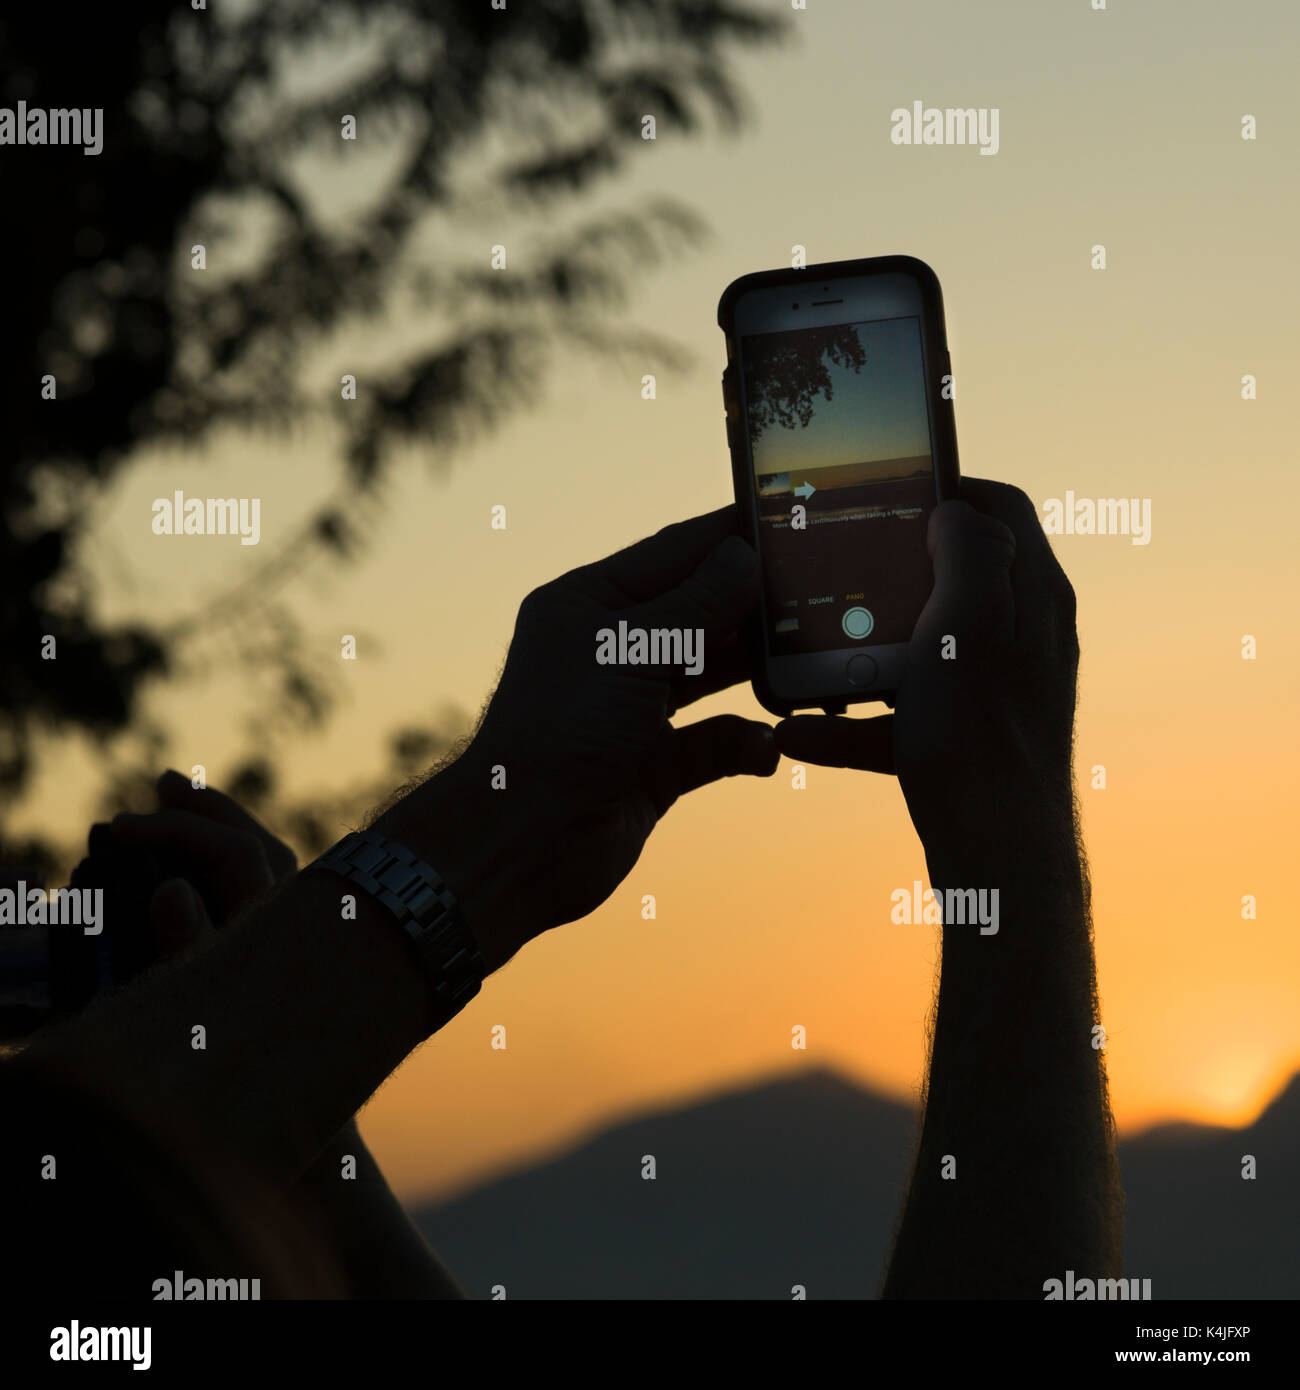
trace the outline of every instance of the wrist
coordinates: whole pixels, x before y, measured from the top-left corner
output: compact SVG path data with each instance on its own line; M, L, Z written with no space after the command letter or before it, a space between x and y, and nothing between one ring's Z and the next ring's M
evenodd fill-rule
M502 803L494 804L488 773L478 776L474 767L462 758L414 789L374 821L370 829L397 842L435 868L457 900L464 921L480 951L488 974L502 966L527 938L521 931L515 904L522 875L520 849L524 838L501 813Z
M352 1155L361 1164L361 1154L367 1153L354 1117L347 1123L322 1149L299 1180L299 1186L306 1188L330 1188L338 1178L342 1159L346 1155Z
M1086 901L1086 876L1073 804L1054 799L1020 804L1012 813L991 815L955 831L947 830L925 838L924 845L931 884L937 888L1000 888L1003 899L1037 915L1052 917L1062 912L1074 919L1080 916Z

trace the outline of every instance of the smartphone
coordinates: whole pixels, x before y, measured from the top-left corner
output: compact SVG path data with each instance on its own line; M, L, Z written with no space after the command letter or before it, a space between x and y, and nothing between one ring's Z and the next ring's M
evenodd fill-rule
M728 350L723 390L736 500L761 561L763 595L749 635L755 695L767 710L779 714L814 708L837 714L856 701L891 700L905 672L908 641L934 581L925 539L929 514L940 501L957 496L959 482L951 371L939 280L927 264L911 257L890 256L755 273L738 278L723 292L717 312Z

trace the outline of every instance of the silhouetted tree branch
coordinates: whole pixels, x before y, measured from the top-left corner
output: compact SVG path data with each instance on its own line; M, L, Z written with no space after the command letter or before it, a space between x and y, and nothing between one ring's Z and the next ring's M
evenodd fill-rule
M0 678L0 785L13 794L29 778L35 733L79 728L103 739L133 725L143 683L176 671L196 622L159 630L101 626L77 544L99 490L143 445L198 446L215 428L282 429L313 417L333 422L340 434L340 485L250 589L219 596L213 609L246 617L313 553L353 554L369 517L355 499L372 491L398 444L416 439L446 451L539 397L552 347L566 341L608 352L622 344L658 362L681 362L671 345L602 320L621 306L628 277L699 239L700 222L674 202L600 218L566 232L558 214L643 148L641 117L654 114L660 136L698 131L708 115L734 126L742 109L727 63L739 45L773 40L783 24L742 4L708 0L531 0L502 11L457 0L285 0L257 7L193 9L168 0L138 0L131 8L11 6L0 19L0 106L103 108L103 153L89 158L79 148L7 147L0 245L7 273L0 361L6 392L6 456L0 529L0 598L9 642ZM349 363L364 383L354 410L342 409L337 384L311 373L309 356L353 326L418 305L428 340L396 360ZM478 231L466 251L466 221L493 206L530 215L528 269L493 275ZM336 167L387 159L390 175L370 202L342 220L310 169L332 156ZM328 695L287 644L283 689L301 708L321 713ZM357 141L340 139L342 116L356 117ZM191 269L193 245L207 247L207 270ZM45 373L57 379L56 400L40 398ZM43 637L56 638L58 661L42 660Z

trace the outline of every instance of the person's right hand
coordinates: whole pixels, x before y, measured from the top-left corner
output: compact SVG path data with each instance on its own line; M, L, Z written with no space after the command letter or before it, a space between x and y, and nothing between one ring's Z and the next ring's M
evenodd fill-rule
M771 776L779 763L770 725L723 714L683 725L670 722L679 709L748 678L750 669L738 630L760 594L755 551L737 535L734 506L665 527L645 540L542 586L523 601L501 681L474 736L457 760L385 811L373 827L429 860L461 901L489 969L495 969L539 933L589 914L609 896L633 868L652 829L680 796L732 775ZM597 633L623 624L635 629L685 630L701 635L703 668L692 674L681 666L600 664Z
M927 540L935 571L934 588L911 637L906 675L897 693L894 713L867 719L795 715L776 726L776 744L783 754L799 761L897 774L915 827L932 861L985 863L1005 836L1073 813L1071 762L1078 654L1074 591L1051 550L1030 499L1018 488L990 480L965 478L960 499L943 503L930 516Z

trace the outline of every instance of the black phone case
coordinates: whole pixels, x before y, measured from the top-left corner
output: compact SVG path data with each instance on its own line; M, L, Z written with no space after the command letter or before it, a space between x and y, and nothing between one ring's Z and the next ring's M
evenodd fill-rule
M885 256L755 272L739 277L727 286L718 303L717 318L726 338L727 364L722 380L728 445L732 467L734 493L747 540L758 550L756 499L741 431L740 397L735 385L738 361L734 324L735 306L742 295L752 290L786 284L800 286L821 278L892 274L908 274L921 285L927 345L937 345L940 359L935 362L933 346L927 349L927 387L935 433L937 491L940 502L959 496L960 482L953 401L944 399L940 387L942 377L951 373L941 288L935 272L925 262L910 256ZM842 713L848 703L882 700L893 706L893 691L873 691L853 700L840 693L820 701L805 700L794 706L778 698L771 688L767 676L767 649L762 628L761 611L757 609L744 634L750 657L753 690L762 707L779 716L820 705L827 713Z

